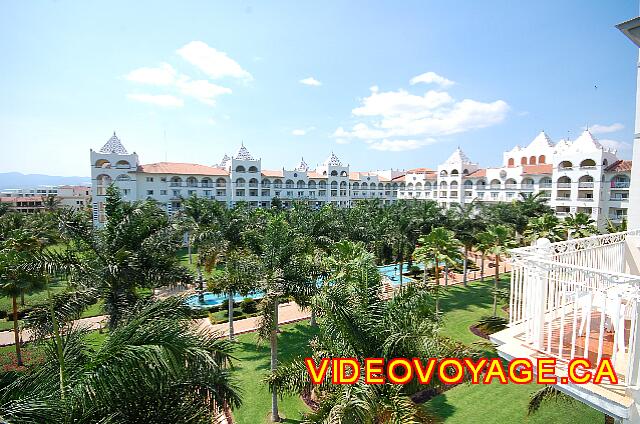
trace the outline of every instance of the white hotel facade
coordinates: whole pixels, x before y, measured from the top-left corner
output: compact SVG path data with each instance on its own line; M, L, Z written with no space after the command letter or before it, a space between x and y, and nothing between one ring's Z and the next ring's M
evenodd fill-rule
M305 201L315 208L330 203L340 207L348 207L363 199L378 199L386 205L400 199L435 200L445 208L455 203L512 201L518 199L521 193L541 193L560 216L581 212L588 213L602 228L608 219L619 224L627 215L631 162L618 159L615 151L604 148L587 130L574 141L562 140L554 144L543 131L525 147L518 146L503 154L502 167L481 168L470 160L459 147L437 170L421 168L404 171L394 170L363 172L354 172L333 153L313 170L302 160L294 169L263 170L261 158L256 159L243 144L233 157L225 155L219 164L209 166L196 164L168 162L141 164L137 152L129 153L115 134L106 143L99 151L90 151L94 223L98 225L105 220L104 203L107 186L113 183L120 188L124 201L154 199L171 214L180 209L182 200L193 195L219 201L229 206L243 201L254 207L269 207L273 198L279 198L287 208L294 201Z

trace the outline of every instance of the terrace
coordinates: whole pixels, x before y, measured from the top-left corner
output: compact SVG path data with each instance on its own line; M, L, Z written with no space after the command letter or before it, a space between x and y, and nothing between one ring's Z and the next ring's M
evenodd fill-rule
M503 358L526 357L532 359L543 356L557 358L556 374L559 379L567 375L566 368L569 361L576 357L588 358L594 366L603 358L610 358L619 379L618 384L561 384L556 388L601 411L626 422L638 422L633 397L640 383L640 313L638 309L640 297L640 230L636 230L554 243L541 239L533 246L511 250L512 271L510 305L510 323L508 329L492 335L492 341L498 344L498 352Z

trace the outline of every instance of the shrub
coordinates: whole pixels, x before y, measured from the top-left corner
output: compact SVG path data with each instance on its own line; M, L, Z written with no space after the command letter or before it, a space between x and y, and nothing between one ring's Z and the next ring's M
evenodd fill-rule
M476 327L483 332L488 335L502 330L506 327L508 322L505 318L493 316L484 316L477 322Z
M4 310L0 310L0 319L3 319L7 317L7 311Z
M243 312L242 311L234 310L233 313L233 317L235 318L239 318L244 316ZM228 311L225 311L224 316L228 318Z
M241 308L243 313L247 314L251 314L257 312L257 302L253 299L248 297L243 299L241 303Z
M219 306L219 310L228 310L228 309L229 303L228 305L229 300L227 299L225 299ZM234 305L235 307L235 303L234 301Z

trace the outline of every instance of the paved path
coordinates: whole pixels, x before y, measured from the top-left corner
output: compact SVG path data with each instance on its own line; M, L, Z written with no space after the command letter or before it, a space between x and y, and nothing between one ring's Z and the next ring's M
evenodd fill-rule
M304 320L310 318L310 310L303 310L294 302L287 303L279 304L279 324L285 324ZM259 323L260 317L252 317L234 321L234 335L256 331ZM196 320L200 328L208 328L220 333L221 336L228 336L228 322L212 325L208 318Z
M96 330L104 326L104 322L108 318L104 315L100 316L78 319L76 323L83 328L91 330ZM7 331L0 331L0 346L13 345L15 340L13 330ZM30 330L25 330L21 332L21 338L23 343L30 341L32 336Z

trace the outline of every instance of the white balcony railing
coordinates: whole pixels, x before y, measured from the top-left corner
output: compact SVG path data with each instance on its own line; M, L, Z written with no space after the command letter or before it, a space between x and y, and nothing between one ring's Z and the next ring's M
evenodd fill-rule
M626 273L628 243L637 243L640 231L636 230L550 244L547 240L539 240L534 246L511 250L512 269L510 305L510 327L517 327L525 343L533 349L563 361L578 357L588 358L594 366L604 357L610 358L622 384L628 386L640 384L640 351L636 350L636 340L640 335L640 325L636 325L638 319L640 298L640 276Z

